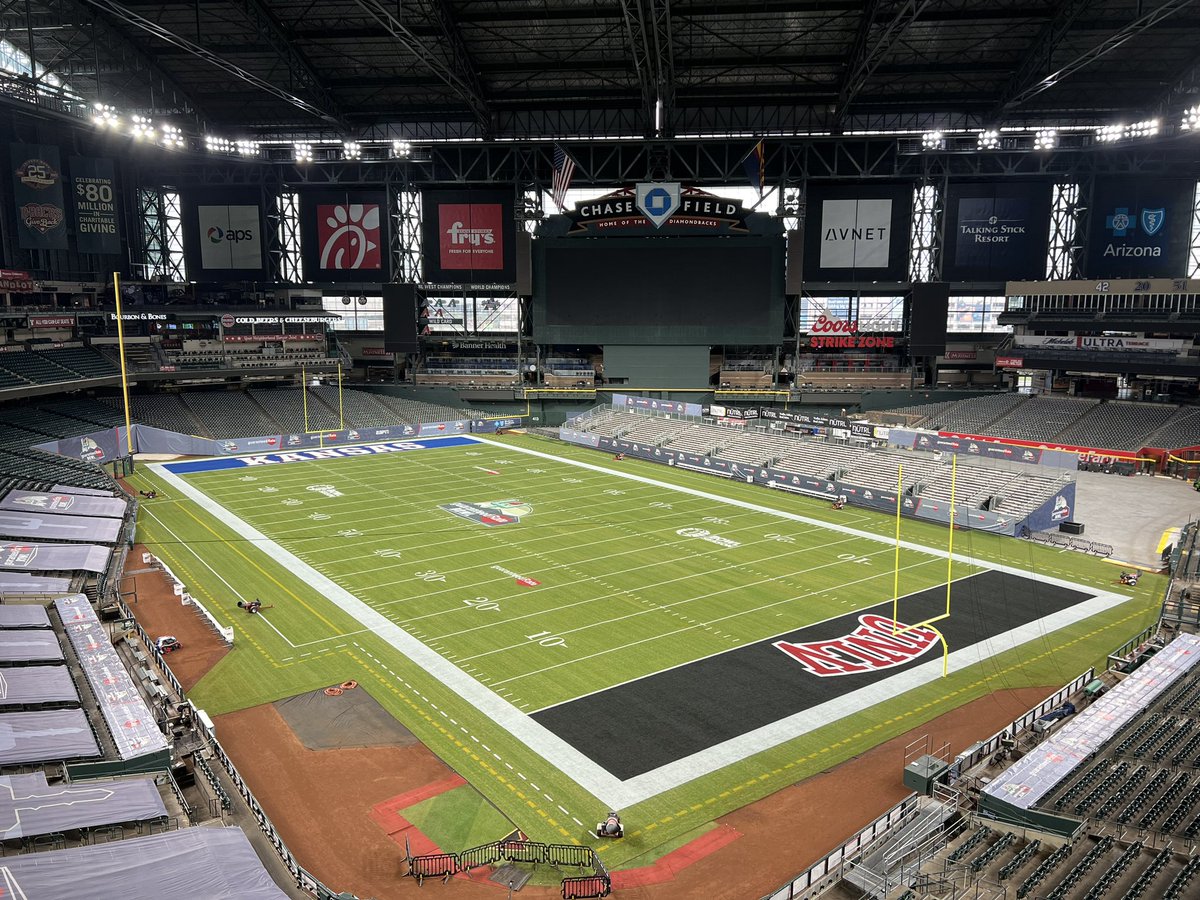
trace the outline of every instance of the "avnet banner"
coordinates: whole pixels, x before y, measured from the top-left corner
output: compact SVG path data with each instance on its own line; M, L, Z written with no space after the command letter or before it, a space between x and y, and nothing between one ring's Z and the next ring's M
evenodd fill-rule
M805 232L804 274L807 281L847 281L868 279L875 281L907 281L908 254L907 249L911 219L912 190L910 185L846 184L817 184L811 186L808 193L808 226Z
M223 279L231 278L262 279L264 275L264 253L263 246L264 220L260 192L252 189L216 190L201 191L183 195L183 216L185 247L189 271L202 278Z
M384 282L390 278L387 205L386 194L380 191L314 191L301 194L301 224L305 279L318 282Z
M516 280L516 239L512 192L503 190L448 190L432 189L422 192L422 239L424 279L427 283L483 284L512 283Z
M67 229L62 176L58 147L44 145L12 143L10 156L13 181L13 195L16 209L18 246L23 249L67 249Z
M1088 278L1126 278L1179 277L1185 274L1191 225L1191 211L1195 188L1195 181L1183 179L1121 177L1095 180L1090 212L1091 220L1087 259Z
M943 279L950 281L998 281L1036 279L1044 276L1051 204L1051 186L1045 183L1017 182L1016 183L950 184L947 196Z

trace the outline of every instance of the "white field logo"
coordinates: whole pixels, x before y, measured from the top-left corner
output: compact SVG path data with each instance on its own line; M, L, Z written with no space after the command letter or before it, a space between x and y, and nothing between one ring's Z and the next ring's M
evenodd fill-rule
M676 533L681 536L698 538L724 548L736 548L741 546L740 542L713 534L709 530L701 528L690 527L686 528L678 529Z
M874 671L901 665L920 657L939 641L938 633L930 627L920 626L894 634L893 630L908 629L906 625L878 615L864 614L859 616L859 626L850 635L802 643L775 641L773 646L792 657L811 674L821 677L839 676Z
M540 586L541 582L528 576L524 576L518 573L500 565L492 565L491 568L503 574L514 578L518 584L528 587Z
M307 486L306 490L321 494L327 497L334 498L344 496L342 492L338 491L333 485L325 484L317 484Z

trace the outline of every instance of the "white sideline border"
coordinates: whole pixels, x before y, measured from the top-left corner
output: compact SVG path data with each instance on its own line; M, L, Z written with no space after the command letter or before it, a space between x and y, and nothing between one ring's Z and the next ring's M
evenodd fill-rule
M871 706L937 679L942 660L933 660L627 780L621 780L342 587L166 468L167 464L155 463L147 467L193 502L317 589L329 600L515 738L611 808L627 808ZM1130 597L954 553L954 561L1093 593L1092 599L949 654L949 671L954 672L1124 603ZM895 541L882 536L737 499L472 435L472 441L632 481L893 546ZM946 551L902 540L901 547L947 559Z

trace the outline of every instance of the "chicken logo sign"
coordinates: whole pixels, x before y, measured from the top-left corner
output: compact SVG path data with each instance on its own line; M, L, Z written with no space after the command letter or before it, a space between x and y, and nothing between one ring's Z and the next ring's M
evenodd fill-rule
M317 238L320 249L319 266L321 270L378 270L382 269L380 207L376 204L347 203L343 204L317 204Z
M811 674L822 678L876 671L905 664L923 655L939 641L938 633L930 627L916 627L894 635L893 631L910 627L884 617L872 614L859 615L859 626L851 634L840 637L797 644L784 641L775 641L773 646L791 657Z

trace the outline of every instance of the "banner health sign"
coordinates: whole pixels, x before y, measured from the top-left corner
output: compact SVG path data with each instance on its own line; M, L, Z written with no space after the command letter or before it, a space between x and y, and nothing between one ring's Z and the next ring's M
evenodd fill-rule
M906 281L908 277L908 246L912 204L911 185L845 184L818 184L811 185L808 195L809 224L805 236L804 272L806 281Z
M21 249L67 249L67 232L61 169L58 149L52 146L11 143L10 147L15 206L18 220L18 242Z
M1087 272L1088 278L1125 278L1178 277L1184 275L1190 237L1192 201L1196 183L1185 179L1119 177L1096 179L1092 199Z
M121 249L118 202L113 161L109 159L73 157L69 161L75 216L76 247L80 253L119 254Z
M183 194L183 213L185 248L189 270L201 278L207 277L215 279L241 278L261 280L264 276L263 215L260 191L252 189L209 189Z
M1017 182L1013 183L950 184L946 206L947 219L943 276L948 281L1003 281L1041 278L1045 271L1051 200L1050 184Z
M424 279L427 283L448 284L510 284L516 281L516 239L512 192L503 190L433 190L422 192L422 236Z
M390 279L390 262L386 195L380 191L312 191L301 194L301 226L305 279L319 282L384 282Z

